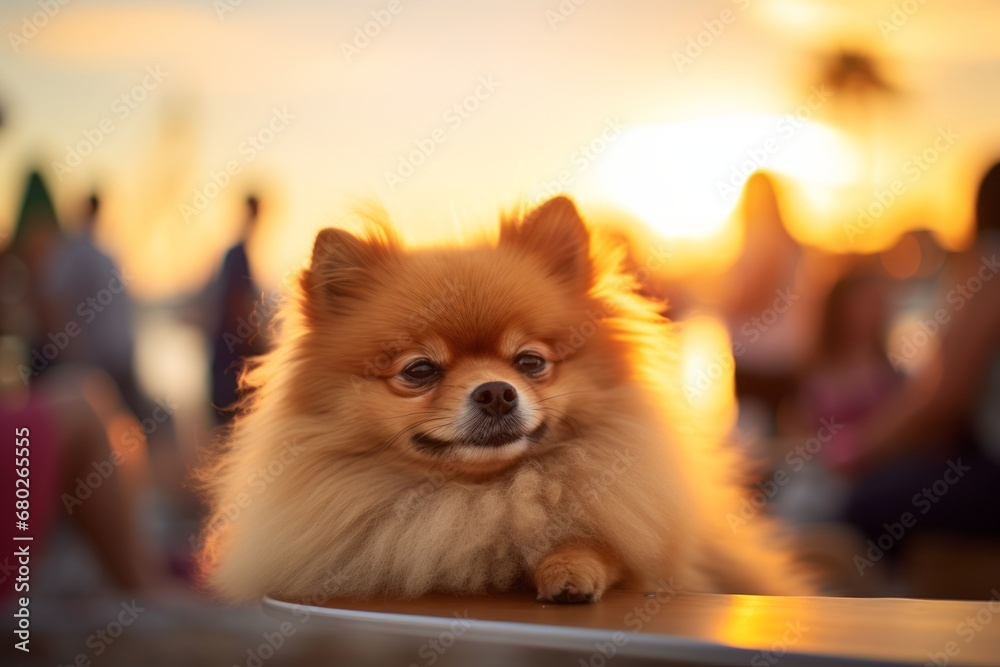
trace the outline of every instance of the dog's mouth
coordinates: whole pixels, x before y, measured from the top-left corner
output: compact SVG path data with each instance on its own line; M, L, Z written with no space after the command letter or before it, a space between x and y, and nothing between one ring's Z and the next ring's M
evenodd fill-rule
M527 432L520 428L516 429L510 428L495 430L459 440L452 440L440 439L423 432L419 432L413 435L411 439L420 449L434 449L439 450L446 447L467 446L495 449L518 442L523 439L536 443L547 431L547 424L543 421L531 431Z

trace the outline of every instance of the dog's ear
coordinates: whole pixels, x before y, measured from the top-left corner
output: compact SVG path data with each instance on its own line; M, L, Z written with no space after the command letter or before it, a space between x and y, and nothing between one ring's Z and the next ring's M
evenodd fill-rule
M342 229L326 228L318 233L314 243L309 268L302 273L301 285L308 301L322 311L336 313L345 311L346 300L359 298L364 290L372 286L375 281L377 272L381 266L395 256L398 248L389 233L376 234L360 237Z
M551 275L583 287L589 287L592 279L592 267L589 255L590 249L590 235L575 205L568 197L558 196L550 199L529 213L520 221L506 221L502 223L499 244L503 246L516 247L534 253L545 261Z

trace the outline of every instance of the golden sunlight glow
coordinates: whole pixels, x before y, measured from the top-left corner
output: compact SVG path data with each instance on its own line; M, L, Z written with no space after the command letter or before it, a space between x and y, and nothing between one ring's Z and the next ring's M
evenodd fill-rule
M631 212L663 236L672 239L708 240L721 236L737 203L744 184L753 172L765 169L787 176L798 184L809 186L813 197L822 197L825 189L851 184L859 173L857 156L847 138L831 127L794 115L747 115L714 118L667 125L638 127L629 131L611 149L596 174L594 186L597 194Z
M696 315L681 322L679 328L681 359L680 381L685 395L694 410L704 419L703 424L712 424L716 435L726 435L734 425L737 414L735 398L735 367L729 335L724 325L718 319L704 315Z
M758 646L767 638L772 638L775 655L784 655L777 651L788 650L793 635L789 635L789 627L795 628L789 619L801 619L809 613L808 599L795 597L769 598L758 596L735 595L728 598L726 606L720 613L714 628L714 635L717 640L734 646Z
M191 326L174 322L162 314L151 314L138 319L137 326L136 372L141 385L150 395L168 397L171 401L197 405L208 401L205 386L205 376L209 373L207 353L199 333Z
M889 332L887 345L890 361L897 370L907 374L915 374L923 369L938 356L940 349L940 341L937 337L928 334L927 325L916 314L906 314L892 326Z

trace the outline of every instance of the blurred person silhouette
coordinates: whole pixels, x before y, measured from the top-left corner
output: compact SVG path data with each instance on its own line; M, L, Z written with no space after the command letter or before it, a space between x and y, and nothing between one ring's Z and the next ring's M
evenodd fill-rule
M813 426L818 426L822 418L829 418L841 424L856 423L870 415L889 395L898 382L898 376L890 361L886 345L889 325L889 286L883 275L870 267L859 267L837 281L826 299L818 347L812 367L802 386L803 405Z
M1000 191L1000 162L988 169L980 185L976 203L976 237L969 248L953 257L937 308L922 323L923 337L914 336L913 343L940 341L933 358L910 377L888 398L884 407L856 425L845 426L836 437L834 466L857 481L844 516L870 539L877 540L907 512L916 523L894 539L887 556L893 560L906 549L900 547L917 534L942 534L1000 539L1000 504L996 500L996 489L1000 487L1000 335Z
M110 442L109 433L121 433L111 427L109 416L118 418L125 410L114 382L100 370L66 364L24 387L18 369L28 358L22 341L14 335L0 335L0 429L17 437L16 457L30 470L30 504L25 528L11 523L7 529L9 543L17 535L32 536L32 555L38 557L45 552L55 526L63 515L73 520L94 550L112 584L127 591L166 592L173 588L167 564L139 529L138 494L145 479L144 461ZM0 470L0 485L10 507L15 507L19 462ZM12 580L0 593L0 600L13 596Z
M776 186L772 176L764 172L756 172L747 180L738 211L744 231L744 248L729 273L728 290L724 311L732 342L735 363L736 389L742 414L748 407L762 409L768 430L773 430L777 410L783 399L794 394L812 344L819 301L816 288L804 268L805 250L787 231L781 213Z
M907 282L902 301L907 301L911 298L918 300L936 297L937 285L935 281L939 280L945 266L946 252L931 229L919 227L904 232L893 246L879 254L880 262L886 273L893 278ZM911 290L918 293L910 297Z
M892 247L880 253L879 258L882 268L894 280L891 312L890 317L896 330L894 338L897 344L907 341L905 328L932 316L939 305L941 295L946 293L950 273L947 269L947 253L929 229L915 229L904 233ZM901 349L892 351L892 361L897 370L907 374L913 372L936 351L936 345L926 345L918 349L904 345Z
M134 335L134 304L128 290L129 275L121 271L110 257L96 245L95 232L99 222L101 202L97 193L92 193L86 200L77 233L59 244L44 273L42 286L56 318L52 324L53 330L60 330L70 321L79 322L79 332L61 352L58 361L92 364L104 370L114 379L126 402L135 414L145 418L156 408L139 386L133 364L135 346Z
M60 515L59 504L77 521L95 548L113 581L124 588L145 589L158 586L166 570L138 532L134 491L142 477L142 459L114 451L107 436L113 430L110 417L128 416L113 382L101 371L71 364L49 369L49 363L60 350L45 333L51 321L60 321L39 288L40 278L58 252L62 240L54 207L39 172L31 172L28 178L11 245L0 254L0 428L29 440L19 445L18 458L26 459L30 473L30 504L27 522L36 555L45 548L46 539ZM0 484L14 507L18 464L3 466ZM93 483L94 464L114 472ZM85 496L79 506L65 498ZM0 598L13 593L5 587ZM32 342L42 346L29 351ZM7 528L13 538L16 526ZM93 388L84 392L85 384Z
M261 300L261 291L252 275L246 247L259 227L260 203L257 195L251 194L245 198L245 215L238 241L227 250L217 279L216 287L218 316L212 335L212 356L211 369L212 381L211 400L214 408L213 413L218 423L227 423L234 417L230 407L236 402L238 395L238 377L244 358L261 354L268 349L257 310Z
M59 248L64 241L52 201L39 171L31 171L27 178L11 241L0 257L0 283L4 308L4 329L16 333L24 343L32 348L27 363L17 367L24 385L48 368L61 351L44 333L62 331L66 323L55 324L59 318L50 300L46 298L41 277L46 272Z
M877 594L882 583L878 577L856 578L852 556L864 550L864 545L855 532L837 523L849 495L849 485L825 464L837 432L846 425L860 422L880 407L898 384L899 377L889 361L886 347L889 325L889 290L885 275L870 262L859 262L836 282L825 299L817 344L797 394L782 425L788 444L782 461L789 478L777 498L776 512L795 527L798 557L808 564L826 594L855 596Z
M15 224L11 242L4 255L4 276L8 287L17 292L15 301L23 306L16 312L22 332L31 335L36 331L42 331L55 319L41 292L41 285L37 277L43 274L63 240L56 213L51 198L39 171L31 171L28 176Z
M859 265L836 282L825 300L818 344L796 397L797 411L800 422L795 430L799 440L807 442L818 434L819 449L796 457L793 462L795 472L782 497L785 516L801 523L834 520L841 512L847 489L840 479L830 473L824 462L831 455L830 448L837 442L830 439L842 426L860 423L881 407L900 382L900 377L890 362L886 345L890 320L889 289L885 276L871 266Z

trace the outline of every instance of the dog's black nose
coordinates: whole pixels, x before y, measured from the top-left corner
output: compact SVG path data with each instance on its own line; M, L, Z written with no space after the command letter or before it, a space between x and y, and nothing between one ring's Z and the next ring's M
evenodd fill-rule
M471 394L472 400L476 402L482 411L491 417L498 418L510 412L518 405L518 395L516 389L508 382L495 381L481 384Z

